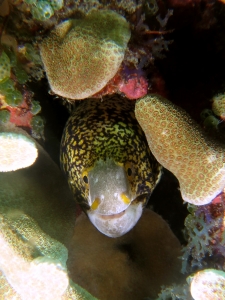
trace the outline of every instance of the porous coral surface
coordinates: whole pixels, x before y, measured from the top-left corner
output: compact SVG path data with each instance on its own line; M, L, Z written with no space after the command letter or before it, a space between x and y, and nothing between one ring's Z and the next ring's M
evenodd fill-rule
M123 60L126 47L130 37L129 25L123 17L112 11L97 11L93 10L84 19L68 20L58 25L40 45L41 55L45 68L50 86L55 94L72 99L83 99L89 97L102 89L107 83L117 72Z
M53 299L94 299L90 294L69 280L66 267L66 262L68 255L67 249L73 228L75 213L72 197L62 176L58 168L43 149L37 144L40 156L32 167L14 172L0 173L0 179L1 183L0 190L0 275L0 299L22 299L26 300Z
M171 171L179 180L182 197L186 201L196 205L203 205L208 203L214 199L223 189L225 185L225 170L224 166L225 158L224 156L225 146L216 142L204 135L200 128L190 117L186 112L161 96L152 94L144 97L136 103L135 111L136 117L146 135L149 146L156 158L163 166Z

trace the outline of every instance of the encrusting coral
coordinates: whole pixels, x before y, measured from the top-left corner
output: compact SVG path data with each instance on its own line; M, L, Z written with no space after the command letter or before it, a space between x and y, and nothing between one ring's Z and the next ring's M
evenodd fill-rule
M65 21L58 25L40 45L41 56L47 75L50 86L53 92L61 96L73 99L83 99L91 96L101 90L107 83L117 72L123 60L125 51L130 37L130 32L129 25L123 17L113 11L105 10L101 11L93 10L82 19L73 19Z
M36 161L31 167L13 172L0 173L0 268L1 272L0 277L1 286L0 288L1 298L6 299L51 299L95 299L91 295L70 280L66 268L66 262L68 255L67 249L73 232L73 225L75 221L75 208L72 197L69 191L66 183L59 169L41 147L37 144L39 155Z
M224 165L225 161L225 147L217 142L206 136L200 128L190 117L185 111L173 104L168 100L155 94L145 96L145 97L137 101L135 109L136 118L144 131L150 148L155 157L162 165L173 173L177 177L179 181L182 198L186 201L196 205L203 205L210 202L222 191L225 186L225 169Z
M35 142L29 136L26 132L21 129L17 128L12 124L8 123L8 125L5 124L3 125L0 124L0 172L4 172L13 171L30 166L34 163L38 155L38 151Z
M194 299L195 300L220 300L225 299L225 272L219 270L213 269L205 269L195 273L194 275L189 277L188 280L190 283L190 288L191 294Z
M131 231L119 238L113 239L103 235L90 223L87 217L84 213L77 218L74 230L74 234L69 249L68 267L72 280L77 283L99 299L124 300L129 299L133 300L142 299L155 299L159 291L162 284L170 284L175 281L177 283L182 276L180 273L181 262L179 258L181 247L179 241L172 232L167 223L158 215L149 209L145 209L142 216L137 224Z

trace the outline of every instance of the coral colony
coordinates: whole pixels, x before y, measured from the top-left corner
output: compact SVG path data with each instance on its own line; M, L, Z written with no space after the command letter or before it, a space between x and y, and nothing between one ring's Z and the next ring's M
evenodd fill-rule
M146 135L150 149L160 163L177 177L179 181L182 197L187 202L197 205L202 205L211 202L218 194L222 192L225 186L225 170L224 166L225 160L225 146L214 141L208 138L187 114L187 113L174 105L164 98L157 95L149 94L137 102L135 110L136 117ZM154 120L159 120L155 126Z
M225 118L225 43L224 30L225 0L79 0L1 0L0 5L0 299L99 299L218 300L225 299ZM163 182L176 181L175 196L171 197L164 191Z
M46 71L51 89L58 95L72 99L83 99L91 96L100 91L107 83L111 79L115 76L124 58L125 51L130 37L129 25L123 17L112 11L94 11L87 15L84 19L78 20L71 20L65 21L57 26L55 30L51 32L50 36L43 41L40 46L42 60Z

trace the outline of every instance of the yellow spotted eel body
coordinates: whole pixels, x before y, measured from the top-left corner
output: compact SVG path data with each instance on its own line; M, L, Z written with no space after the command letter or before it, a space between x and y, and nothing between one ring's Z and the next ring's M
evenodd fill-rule
M92 99L84 100L80 103L68 121L65 127L61 143L61 166L67 177L69 184L76 199L83 209L88 215L90 220L100 231L109 236L114 237L120 236L130 230L136 223L141 215L143 207L158 181L161 173L161 167L149 150L145 136L134 115L134 102L117 96L105 98L101 100Z

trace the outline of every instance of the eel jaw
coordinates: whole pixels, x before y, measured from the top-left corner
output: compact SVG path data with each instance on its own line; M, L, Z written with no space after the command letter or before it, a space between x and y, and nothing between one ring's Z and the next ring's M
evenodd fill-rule
M104 215L91 210L87 211L88 216L93 225L102 233L109 237L113 237L114 238L119 237L123 235L129 231L135 226L142 214L143 208L143 203L134 201L134 203L132 203L124 210L119 213L116 214Z

